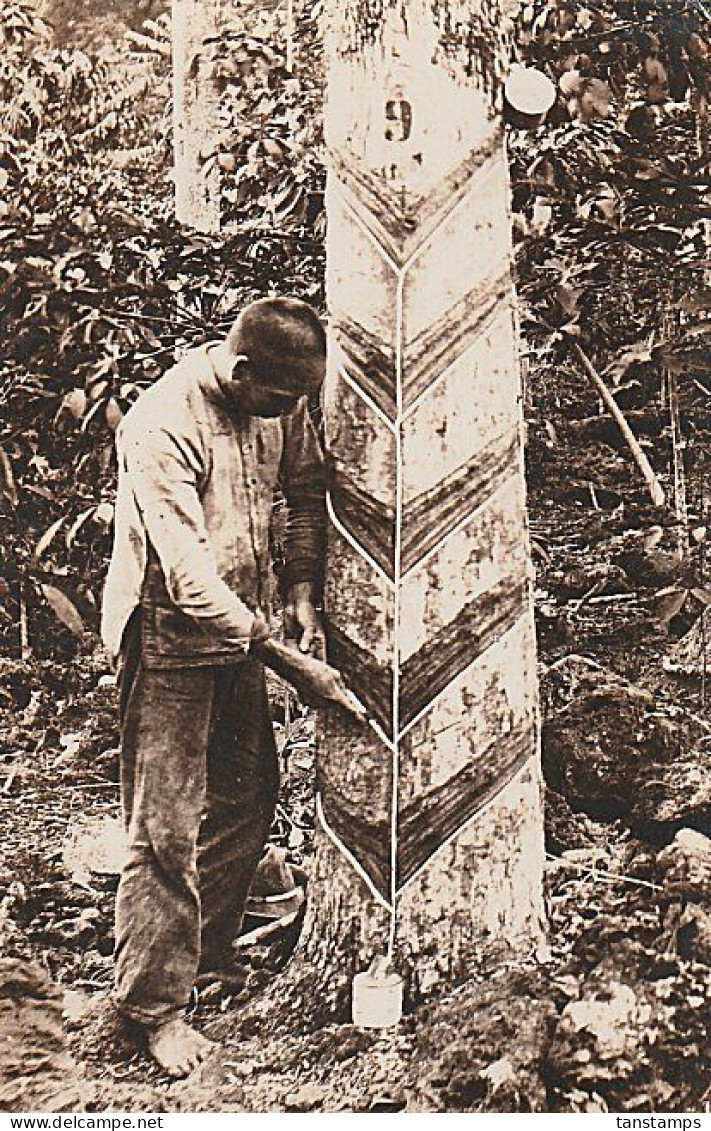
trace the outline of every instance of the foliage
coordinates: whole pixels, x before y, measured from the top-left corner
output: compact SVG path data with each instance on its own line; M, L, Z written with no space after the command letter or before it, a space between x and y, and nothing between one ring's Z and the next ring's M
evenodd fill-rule
M151 68L118 66L109 56L90 58L80 50L66 51L54 46L50 29L30 2L5 5L0 16L0 41L3 47L0 96L4 109L0 138L0 176L4 190L0 206L0 294L2 301L2 354L0 358L0 401L4 409L1 433L4 471L2 501L15 536L3 546L0 627L12 636L19 617L21 646L28 647L26 611L43 594L50 607L59 612L62 602L48 582L44 565L55 547L49 547L63 524L67 526L67 548L72 547L80 529L75 512L66 510L72 488L77 491L72 507L86 514L88 503L101 503L96 463L91 489L81 490L82 467L92 456L75 438L67 436L62 394L81 372L82 356L95 350L90 324L75 300L87 280L87 264L94 259L105 266L112 262L111 239L118 223L135 222L125 208L136 200L130 181L111 159L118 147L144 143L154 159L161 154L160 140L154 142L145 97L151 81ZM50 518L53 538L37 542L37 524ZM88 514L99 515L93 527L105 535L107 512L90 507ZM77 630L81 622L76 611L59 619ZM93 571L90 554L84 571ZM66 576L68 562L58 567ZM101 448L98 459L108 464Z
M167 109L168 23L159 17L128 38L119 65L57 49L26 3L3 8L2 104L19 106L13 126L2 123L0 250L0 519L11 532L0 548L0 649L16 655L29 645L36 656L27 663L4 659L0 704L7 725L4 780L7 855L5 919L66 984L96 989L109 979L112 902L111 888L92 875L90 888L68 882L56 841L79 810L97 814L117 804L113 696L97 654L63 662L93 624L109 545L113 492L112 431L134 398L186 348L215 334L246 299L272 291L296 293L322 304L320 66L313 23L298 18L294 74L288 73L280 12L256 22L239 8L229 50L215 46L215 65L224 68L225 135L213 159L222 163L227 232L215 239L179 231L170 220ZM629 695L684 752L690 743L677 724L687 703L698 713L696 690L679 683L660 696L660 638L696 605L709 606L709 584L656 555L662 527L633 544L629 526L646 523L625 459L585 435L588 425L602 426L571 368L570 339L583 343L627 405L652 402L664 363L689 387L707 371L707 147L704 136L705 48L697 7L675 3L539 0L521 8L519 51L556 80L559 100L539 133L510 135L524 326L536 363L532 388L550 431L536 452L537 420L530 429L532 511L543 565L538 574L540 643L549 682L563 680L562 658L572 660L563 699L576 697L584 668L597 696L609 666L649 677L646 701L633 686ZM384 1064L379 1050L354 1034L334 1070L332 1026L291 1043L275 1037L282 1058L284 1106L307 1059L329 1083L320 1103L364 1103L363 1080L389 1103L392 1080L435 1107L514 1111L530 1102L529 1081L511 1050L511 1019L501 1013L502 995L527 1003L546 1103L561 1110L637 1110L658 1104L688 1109L708 1100L707 1081L698 1070L709 969L652 851L615 825L581 816L560 796L552 804L558 860L549 885L553 951L547 988L495 980L482 1013L480 982L444 1000L399 1041L408 1056L416 1035L424 1059ZM586 1009L609 1023L620 985L629 983L657 1011L623 1058L602 1056L589 1026L550 1054L553 1025ZM664 795L657 822L688 822L691 793L676 761L645 766L645 784ZM310 835L313 750L292 748L284 807ZM89 1024L81 1041L107 1088L106 1059L117 1055L105 1031ZM620 711L594 718L614 768L620 764ZM143 1086L144 1067L130 1051L114 1103ZM234 1043L234 1016L223 999L210 1021ZM618 943L630 940L645 975L624 966ZM629 790L651 805L632 764ZM551 731L561 733L561 705L550 703ZM689 760L702 780L707 744ZM234 1084L208 1101L235 1104ZM580 734L590 736L590 711L580 710ZM251 1043L257 1062L265 1049L262 1030ZM639 746L635 715L630 714L630 744ZM676 331L665 342L664 307ZM660 767L682 782L673 793ZM550 420L565 417L559 436ZM599 994L601 964L609 976Z
M204 52L221 95L221 134L214 149L204 153L205 172L217 161L221 171L223 225L229 230L231 225L308 231L315 239L322 239L324 228L323 194L325 176L322 161L323 51L318 31L322 2L295 5L293 29L281 4L270 10L258 10L247 0L238 0L230 8L218 40L206 43ZM159 57L170 54L170 28L168 20L147 21L141 33L128 35L136 49Z
M7 251L17 254L16 268L5 288L8 326L3 403L2 443L7 467L18 469L11 482L6 477L5 500L16 519L15 562L5 563L15 581L21 572L37 595L37 585L64 574L84 615L92 624L107 553L113 489L113 431L135 397L181 355L186 347L203 342L229 324L231 309L278 286L318 302L321 284L318 260L305 272L298 242L275 249L260 235L211 239L180 232L173 224L119 223L110 215L107 221L99 217L91 234L60 233L27 263L22 242ZM16 619L16 606L8 612L10 622Z
M0 497L15 534L0 563L0 634L17 651L24 606L31 644L40 649L54 610L64 625L78 623L47 596L57 588L93 626L109 539L113 486L112 431L134 398L187 348L217 332L246 299L269 291L290 291L321 305L323 268L322 57L318 36L319 3L296 3L292 43L282 8L258 13L244 0L235 4L220 41L206 45L222 90L223 132L208 160L221 164L225 236L214 240L181 231L170 221L169 20L158 14L126 37L119 52L93 54L59 49L29 0L16 0L0 14L0 97L7 110L0 129L0 292L3 350L0 360ZM521 60L543 68L557 84L559 99L538 134L511 131L511 149L524 327L542 372L568 358L571 335L586 344L594 325L596 364L613 381L656 382L660 363L703 376L708 288L705 280L708 154L704 131L708 49L698 8L690 4L565 0L539 0L520 6L518 48ZM676 336L670 344L660 335L660 308L675 307Z
M0 167L3 171L3 200L0 217L4 223L46 227L66 219L89 226L93 201L108 199L119 189L116 177L102 182L111 150L141 142L155 146L152 124L146 111L145 96L152 79L151 68L122 66L109 54L91 58L81 50L60 50L53 45L49 26L37 15L35 6L27 0L5 6L0 17L0 43L4 55L0 76L0 101L4 108L0 138Z
M263 13L255 25L253 6L243 3L225 29L225 34L214 48L214 62L224 88L223 110L225 131L218 159L226 174L224 188L225 220L246 219L245 211L277 227L306 227L318 238L323 236L324 213L323 208L324 171L321 157L323 84L322 53L318 32L321 3L300 10L293 38L294 64L289 70L288 28L281 10Z
M87 51L101 50L108 43L121 45L128 29L136 27L143 20L156 19L164 15L169 6L168 0L105 0L99 8L93 0L44 0L44 8L52 25L55 40L61 47L70 44L80 44Z
M687 503L702 528L706 512L703 483L695 479L696 500L686 500L684 480L702 456L704 409L699 409L699 392L708 397L708 350L710 343L708 268L709 224L708 199L709 167L708 118L709 42L701 4L678 1L660 3L582 2L575 0L539 0L522 8L518 38L523 61L540 66L556 84L559 95L546 123L535 134L512 131L510 141L517 248L518 289L522 300L522 324L539 389L561 385L561 374L572 372L582 381L580 348L629 411L654 414L660 441L648 455L661 476L671 453L672 506L658 512L653 521L679 525L677 551L689 557L691 572L669 596L660 579L658 625L666 632L686 614L704 585L703 546L693 542L688 548ZM549 439L557 433L550 416L541 424ZM572 410L572 389L560 409L564 417ZM698 433L701 447L686 447L685 440ZM590 414L598 409L593 391L587 395Z
M16 115L14 132L4 140L2 165L10 181L9 205L3 218L0 275L4 348L0 365L0 504L15 533L0 558L0 631L11 650L18 651L29 618L31 645L51 653L56 644L50 609L66 628L78 635L82 625L95 626L100 588L108 550L113 488L113 431L135 397L189 347L217 334L233 310L254 296L283 288L319 303L321 296L321 247L295 232L278 240L260 230L258 222L225 238L200 238L163 219L169 192L166 139L150 120L150 110L166 93L167 59L155 44L165 43L167 21L154 21L129 38L118 83L107 84L117 65L53 48L48 29L27 6L2 11L4 33L11 46L3 71L5 84L36 110ZM250 204L261 220L259 199Z
M649 334L659 330L659 310L681 304L686 312L704 310L705 281L708 155L702 134L708 79L709 46L700 33L700 16L695 6L681 2L586 5L575 0L550 0L526 6L521 16L520 42L528 60L542 66L557 83L559 97L546 125L534 139L521 134L513 136L514 207L518 214L520 290L526 302L526 324L536 344L557 352L566 334L586 337L595 327L595 344L618 382L633 363L651 361ZM619 357L622 345L636 346Z

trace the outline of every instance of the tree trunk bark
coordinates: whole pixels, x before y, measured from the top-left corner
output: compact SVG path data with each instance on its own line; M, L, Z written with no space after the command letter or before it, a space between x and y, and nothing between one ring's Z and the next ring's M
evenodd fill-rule
M327 284L331 336L324 408L330 470L330 533L326 599L330 657L368 708L369 726L330 712L322 719L318 777L320 830L300 959L317 970L320 986L346 990L354 973L384 953L416 992L464 975L474 961L495 949L513 958L541 942L543 846L532 591L524 489L519 356L510 263L509 187L502 126L502 92L507 26L503 0L328 0L325 29L329 76L326 128L329 166Z
M203 232L218 232L220 225L220 169L215 156L219 131L219 99L217 89L205 56L205 41L218 36L221 0L172 0L174 166L176 217L180 223Z

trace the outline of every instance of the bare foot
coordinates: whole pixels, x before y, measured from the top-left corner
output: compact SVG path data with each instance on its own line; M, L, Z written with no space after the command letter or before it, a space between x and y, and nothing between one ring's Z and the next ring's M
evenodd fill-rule
M189 1075L215 1046L213 1042L191 1028L182 1019L174 1019L154 1029L147 1030L147 1040L149 1051L161 1067L172 1077L177 1078Z

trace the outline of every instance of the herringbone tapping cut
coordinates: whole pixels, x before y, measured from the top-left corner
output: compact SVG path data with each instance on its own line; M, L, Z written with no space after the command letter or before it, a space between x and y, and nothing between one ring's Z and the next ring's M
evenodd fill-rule
M331 321L330 365L325 395L329 472L330 537L327 602L330 657L368 709L371 725L358 734L345 722L329 722L332 740L321 772L319 806L325 828L393 916L398 894L489 803L536 752L534 650L522 462L519 378L511 278L507 172L500 119L485 77L444 66L436 53L440 34L430 3L388 4L382 40L353 50L332 49L331 97L344 106L330 114L328 293ZM373 89L372 71L382 77L381 93Z

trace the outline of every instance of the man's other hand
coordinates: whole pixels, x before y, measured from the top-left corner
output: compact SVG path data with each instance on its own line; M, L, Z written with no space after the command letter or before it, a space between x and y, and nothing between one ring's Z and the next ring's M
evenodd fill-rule
M313 591L311 583L297 583L291 589L285 603L285 633L287 640L294 640L300 652L325 661L326 651L325 631L321 614L316 610L313 599Z

